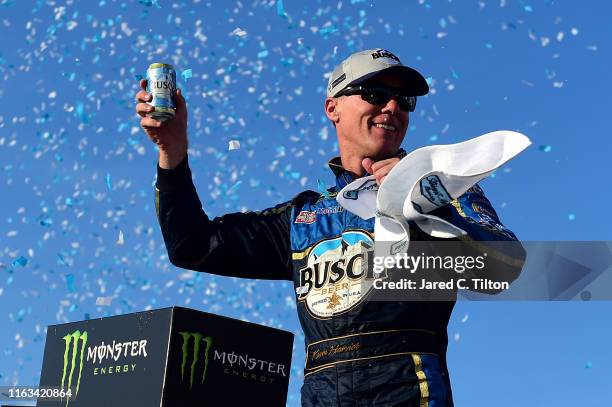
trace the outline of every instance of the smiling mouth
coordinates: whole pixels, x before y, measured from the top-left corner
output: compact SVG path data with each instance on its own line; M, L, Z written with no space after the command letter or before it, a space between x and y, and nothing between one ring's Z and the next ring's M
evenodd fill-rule
M373 126L374 127L380 128L391 131L395 131L398 129L394 126L389 124L378 123L374 123Z

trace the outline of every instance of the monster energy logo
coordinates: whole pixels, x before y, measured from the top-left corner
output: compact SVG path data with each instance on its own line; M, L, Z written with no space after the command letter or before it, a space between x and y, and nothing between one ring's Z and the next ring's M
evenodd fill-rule
M182 348L181 381L185 381L185 372L189 354L190 355L189 346L193 337L193 354L191 363L189 367L189 377L190 389L192 388L197 364L200 358L200 351L201 343L205 342L204 355L204 362L203 371L201 379L201 384L205 380L208 363L209 350L212 344L212 337L204 337L201 333L179 332L183 339Z
M61 388L64 389L67 375L66 375L69 363L69 356L71 353L70 364L70 368L68 376L67 387L68 389L72 387L72 382L78 359L79 365L78 377L76 387L75 396L78 394L83 367L83 356L88 337L88 335L86 331L81 332L77 330L63 337L65 344L65 348L63 366L63 371L61 383ZM81 346L79 350L79 340L81 342Z

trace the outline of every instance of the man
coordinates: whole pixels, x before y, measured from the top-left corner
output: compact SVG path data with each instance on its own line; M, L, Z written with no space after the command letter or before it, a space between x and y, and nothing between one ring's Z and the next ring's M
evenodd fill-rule
M383 48L354 53L335 69L330 77L324 111L336 130L341 155L328 163L336 178L336 184L326 195L307 190L286 202L260 212L234 213L210 220L203 211L192 181L187 156L187 108L179 90L176 95L176 117L163 124L145 116L152 108L143 102L150 100L145 91L138 92L136 112L142 117L141 125L147 134L159 147L158 177L156 187L157 214L171 262L179 267L223 275L248 278L292 280L296 289L297 309L305 336L307 357L302 397L302 406L452 406L451 388L446 365L447 325L455 302L367 302L368 292L361 292L363 249L373 245L374 219L363 219L339 206L335 198L338 191L357 177L373 174L379 184L406 153L400 148L408 127L409 113L414 110L417 97L428 93L428 84L419 72L402 64L397 56ZM433 213L461 228L474 240L516 240L515 235L503 226L479 187L475 186L453 203L436 209ZM410 232L413 240L433 239L415 228Z

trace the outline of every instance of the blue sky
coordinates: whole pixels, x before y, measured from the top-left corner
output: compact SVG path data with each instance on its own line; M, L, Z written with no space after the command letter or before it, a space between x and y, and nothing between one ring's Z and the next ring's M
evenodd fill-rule
M46 325L176 305L180 305L295 331L296 337L289 405L298 406L304 346L289 283L254 282L192 273L169 265L152 206L156 151L139 129L132 101L140 78L150 62L174 63L189 106L190 160L200 197L209 215L271 206L305 189L317 189L317 179L329 185L333 178L324 163L338 152L333 129L322 116L326 76L345 56L359 49L385 47L430 78L432 92L418 101L404 145L407 150L434 143L453 143L499 129L517 130L530 137L534 145L482 184L504 223L523 240L612 240L606 206L612 197L610 177L610 138L612 5L594 1L382 1L378 0L308 1L169 1L165 0L27 1L0 0L0 76L0 184L2 188L0 231L0 384L38 384ZM457 305L449 329L449 361L457 406L611 406L610 303L461 303ZM228 151L230 140L240 140L241 149ZM110 298L111 305L96 306L99 297Z

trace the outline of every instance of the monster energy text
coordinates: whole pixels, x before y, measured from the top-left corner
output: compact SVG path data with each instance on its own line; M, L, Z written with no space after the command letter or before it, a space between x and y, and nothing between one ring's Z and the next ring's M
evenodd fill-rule
M276 378L266 374L281 375L286 378L285 365L267 361L255 358L248 355L240 355L233 352L227 353L214 350L214 360L220 360L223 365L229 364L230 367L224 367L224 374L239 377L264 383L273 383Z
M115 374L133 372L136 368L136 364L130 360L130 363L117 363L120 358L137 357L148 357L146 349L147 343L147 339L131 341L119 342L113 340L111 344L107 344L103 341L99 344L95 346L87 346L88 336L87 330L83 332L77 330L65 336L64 335L65 346L61 386L63 388L71 388L76 380L75 396L78 394L84 366L84 360L89 364L96 364L100 365L106 362L105 366L97 366L93 368L93 375Z
M108 359L112 359L116 362L123 355L124 358L128 356L134 357L141 356L147 357L146 347L147 343L146 339L138 341L117 342L113 340L112 344L105 344L103 340L99 345L93 347L88 347L87 352L87 361L92 360L92 363L101 363Z

